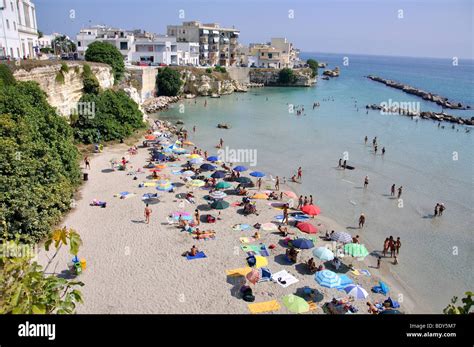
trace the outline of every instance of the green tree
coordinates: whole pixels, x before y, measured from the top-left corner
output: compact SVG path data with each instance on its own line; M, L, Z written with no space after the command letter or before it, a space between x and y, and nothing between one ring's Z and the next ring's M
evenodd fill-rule
M456 306L457 300L458 302L458 298L459 297L455 296L451 299L451 304L448 305L443 311L443 313L448 314L467 314L471 313L471 309L474 305L474 301L472 298L474 294L473 292L465 292L466 297L461 299L461 302L465 305L461 306Z
M65 119L57 114L55 109L48 104L45 94L35 82L16 82L16 85L4 86L0 93L0 220L5 221L7 228L12 231L12 235L19 234L21 241L34 242L39 240L49 233L51 226L58 223L63 213L70 209L72 196L80 181L79 154L73 142L73 131Z
M284 68L280 70L278 78L279 83L284 84L292 84L296 82L296 77L293 70L289 68Z
M71 229L62 228L51 232L45 244L46 251L54 242L55 252L48 262L44 269L37 262L32 260L33 255L29 248L17 239L7 241L7 236L4 240L4 249L8 252L2 252L0 259L0 303L0 314L49 314L54 313L63 314L74 313L78 303L82 303L82 293L76 288L85 284L76 280L69 280L57 277L56 274L47 275L47 269L59 252L62 246L69 245L69 250L72 255L77 255L82 241L78 233Z
M179 72L175 70L168 67L166 67L159 70L156 80L157 94L160 96L176 96L179 94L182 83Z
M3 85L6 86L15 84L15 79L12 72L9 67L5 64L0 64L0 81L3 82Z
M97 41L89 45L86 51L85 58L87 61L103 63L107 64L111 66L114 74L115 81L116 83L120 81L124 74L125 70L124 60L119 50L115 46L111 45L113 44Z
M89 94L99 94L100 90L100 85L98 80L95 75L94 75L90 66L86 64L83 67L83 72L82 77L83 79L84 93Z
M312 59L308 59L306 62L311 69L312 71L312 77L316 77L314 76L318 75L318 68L319 64L316 60Z
M110 141L125 138L131 135L134 130L145 127L143 120L143 115L138 106L124 91L105 90L97 95L93 94L86 94L81 97L80 102L94 104L95 115L85 114L79 114L73 125L74 133L76 139L84 143L92 143L100 141Z

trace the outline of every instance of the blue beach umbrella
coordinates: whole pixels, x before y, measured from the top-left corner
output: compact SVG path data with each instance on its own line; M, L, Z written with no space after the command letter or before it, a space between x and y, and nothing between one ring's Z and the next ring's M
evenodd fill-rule
M247 171L248 169L247 167L243 166L238 166L232 169L235 171L242 172L244 171Z
M216 167L210 164L206 163L200 166L201 170L208 171L214 170Z
M318 271L315 276L315 280L322 286L330 288L332 288L336 287L340 285L341 281L340 277L334 272L329 270L321 270L323 271Z
M224 178L226 174L224 171L216 171L210 176L213 178Z
M216 156L211 156L206 159L211 162L215 162L219 160L220 159Z
M264 177L265 175L265 173L257 171L253 171L255 172L251 172L250 175L250 176L257 177Z
M295 247L301 249L309 249L314 247L314 245L313 241L308 239L303 238L299 238L290 242Z

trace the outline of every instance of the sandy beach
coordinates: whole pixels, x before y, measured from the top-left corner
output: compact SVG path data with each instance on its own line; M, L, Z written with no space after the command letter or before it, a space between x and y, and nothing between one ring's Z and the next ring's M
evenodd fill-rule
M193 215L196 207L202 216L208 213L218 217L218 211L210 209L204 197L209 192L201 188L189 188L184 185L180 175L171 173L180 169L187 159L181 155L181 160L168 165L160 174L169 175L172 183L177 183L174 193L159 191L159 202L151 203L152 214L150 223L146 224L144 218L144 203L141 198L144 193L158 193L155 187L139 187L139 183L152 181L149 170L144 168L150 155L149 148L139 148L137 155L131 155L127 170L134 171L141 167L144 173L137 173L137 181L126 171L112 170L110 162L114 157L119 159L127 153L128 147L124 145L113 145L91 158L91 169L83 170L89 174L89 180L84 183L77 195L74 208L65 218L62 225L77 230L84 241L78 257L87 260L87 269L77 278L86 284L83 288L84 304L78 306L77 313L165 313L242 314L249 313L248 304L239 295L239 290L246 278L240 276L228 276L226 271L247 266L246 261L247 254L241 249L240 237L252 237L257 229L252 228L246 231L232 230L234 225L242 223L250 224L271 222L275 215L283 213L266 200L256 200L258 215L245 216L237 212L242 207L233 207L232 203L241 201L241 196L229 195L224 199L232 205L222 211L215 224L201 223L200 230L215 230L215 239L197 240L190 234L167 222L167 216L174 211L183 210ZM285 247L279 232L259 230L261 239L252 244L275 245L267 259L272 274L285 269L299 281L285 288L275 282L261 282L251 286L257 303L273 300L279 301L281 308L273 313L290 313L280 300L284 295L293 294L303 296L302 288L307 286L322 293L315 302L316 306L309 314L322 314L322 305L334 298L348 297L345 292L320 286L308 271L304 262L313 256L312 249L300 250L297 264L290 264L285 259ZM355 269L367 269L372 276L361 274L357 276L347 269L343 272L369 292L367 300L357 300L352 303L362 315L367 313L366 301L382 302L387 296L371 293L370 288L378 284L380 278L391 287L390 296L401 302L401 311L409 313L415 309L413 297L399 297L398 292L408 292L394 277L387 257L379 270L367 260L359 261L349 255L341 259L344 265L352 264ZM320 238L328 230L345 230L338 223L324 216L324 205L322 214L309 221L320 230L317 234L307 235L291 225L290 230L298 237L315 238L315 248L331 243ZM55 273L68 276L67 264L73 257L63 248L50 267ZM195 245L208 257L189 261L181 255ZM181 193L194 192L196 205L182 199ZM107 201L107 208L89 205L94 199ZM126 199L121 199L113 195L125 191L136 194ZM44 251L39 255L40 262L45 263L48 255ZM281 190L292 190L287 186L281 185ZM249 188L251 196L258 188ZM324 263L315 257L316 265ZM193 141L191 132L189 140Z

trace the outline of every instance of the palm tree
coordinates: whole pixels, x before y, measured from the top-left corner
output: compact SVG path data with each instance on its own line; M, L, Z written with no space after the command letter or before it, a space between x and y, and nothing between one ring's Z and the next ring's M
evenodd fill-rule
M64 53L68 53L75 52L76 50L76 44L72 41L65 35L61 35L63 36L56 36L53 41L52 44L54 51L55 54L59 55Z

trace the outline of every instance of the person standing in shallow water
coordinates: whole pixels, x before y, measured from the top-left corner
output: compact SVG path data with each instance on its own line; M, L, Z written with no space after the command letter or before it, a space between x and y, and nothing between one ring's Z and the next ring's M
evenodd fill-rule
M359 229L360 229L364 226L366 218L365 217L364 213L361 213L361 214L359 218Z
M302 169L303 168L299 167L297 173L297 177L300 182L301 182L302 178Z
M402 194L402 188L404 187L400 186L398 189L398 195L397 197L399 200Z
M382 150L382 155L386 154L385 153L385 147L383 147Z
M369 183L369 179L368 176L365 176L364 183L364 188L368 188L367 187Z
M391 187L391 196L395 196L395 187L396 187L394 183Z
M280 181L278 176L276 176L275 186L275 190L278 191L279 191L280 187Z
M364 139L365 144L367 144L368 138L366 135Z

